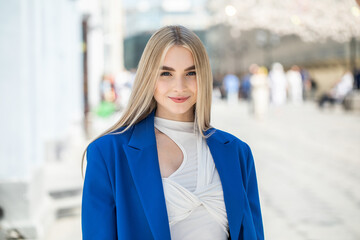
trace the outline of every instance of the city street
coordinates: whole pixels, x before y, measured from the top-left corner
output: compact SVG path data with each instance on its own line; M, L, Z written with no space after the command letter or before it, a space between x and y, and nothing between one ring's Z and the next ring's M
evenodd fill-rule
M271 108L267 116L261 120L254 119L250 113L248 105L243 102L235 106L229 106L224 102L217 100L213 103L212 122L214 127L230 132L249 144L252 149L257 170L258 179L266 239L277 240L289 239L294 240L355 240L360 239L360 128L360 113L345 112L338 106L320 111L314 103L308 103L297 106L288 105L278 108ZM52 240L58 240L81 239L80 216L76 216L59 219L52 229L47 239Z

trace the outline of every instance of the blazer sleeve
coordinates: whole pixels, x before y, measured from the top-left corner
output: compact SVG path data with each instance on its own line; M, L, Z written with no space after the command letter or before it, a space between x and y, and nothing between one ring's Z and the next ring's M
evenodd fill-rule
M116 207L108 169L103 157L95 142L93 142L88 146L87 153L87 164L82 197L82 210L81 214L82 222L82 232L84 240L112 240L117 239L116 222Z
M252 215L253 222L255 229L257 237L257 239L264 239L264 235L262 218L259 197L257 180L255 166L253 157L252 152L249 146L247 145L248 152L247 157L247 174L248 172L247 178L246 191Z

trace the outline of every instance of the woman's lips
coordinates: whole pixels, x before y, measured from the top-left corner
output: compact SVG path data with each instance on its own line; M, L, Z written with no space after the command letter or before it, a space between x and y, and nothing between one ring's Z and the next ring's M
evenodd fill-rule
M177 103L182 103L184 102L189 98L191 97L169 97L171 100Z

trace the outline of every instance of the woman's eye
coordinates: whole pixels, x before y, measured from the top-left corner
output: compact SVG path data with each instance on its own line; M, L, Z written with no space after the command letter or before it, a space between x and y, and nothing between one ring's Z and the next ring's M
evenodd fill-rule
M186 74L189 76L195 76L197 74L195 73L197 72L193 71Z
M172 75L168 72L162 72L160 76L170 76Z

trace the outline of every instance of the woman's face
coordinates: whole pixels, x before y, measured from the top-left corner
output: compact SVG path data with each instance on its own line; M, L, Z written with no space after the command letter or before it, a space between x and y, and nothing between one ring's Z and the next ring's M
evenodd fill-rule
M192 53L187 49L181 46L173 46L167 52L162 66L160 66L160 75L158 78L155 89L154 96L157 103L157 107L156 116L172 120L183 121L193 121L194 119L193 109L197 98L197 84L195 68Z

